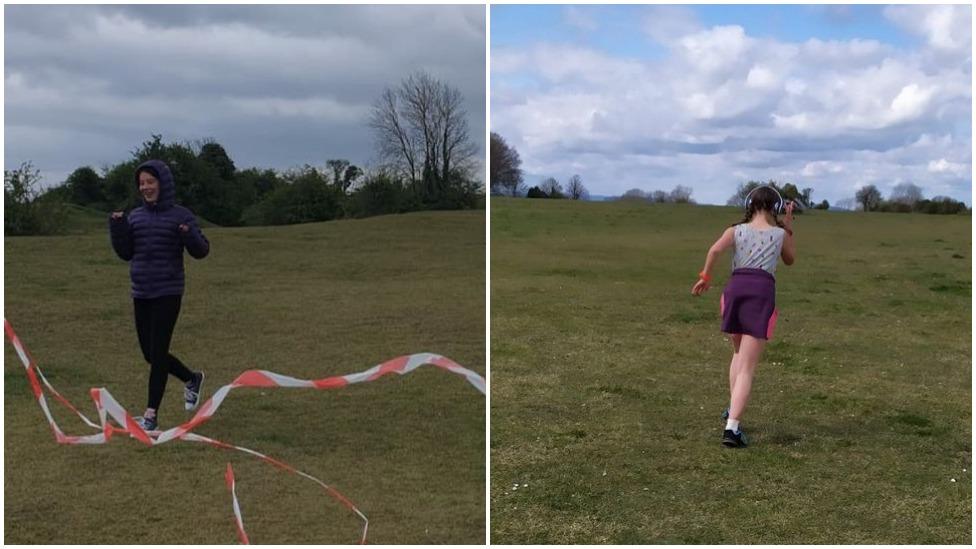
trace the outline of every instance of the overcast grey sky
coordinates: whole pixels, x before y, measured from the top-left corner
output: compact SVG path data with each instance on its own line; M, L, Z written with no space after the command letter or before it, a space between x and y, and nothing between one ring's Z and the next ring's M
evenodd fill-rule
M97 169L129 159L131 151L153 134L162 134L165 142L213 138L224 146L237 166L283 169L308 164L323 167L326 159L345 158L363 167L375 162L373 143L366 121L371 104L384 91L414 71L423 70L461 90L464 97L470 132L484 158L485 110L485 6L201 6L34 6L5 6L5 169L11 169L30 159L42 173L44 186L60 183L75 168L89 164Z

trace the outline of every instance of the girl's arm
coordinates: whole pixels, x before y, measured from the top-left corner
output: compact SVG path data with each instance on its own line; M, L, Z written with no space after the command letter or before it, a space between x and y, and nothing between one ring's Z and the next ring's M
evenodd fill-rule
M795 260L795 245L791 230L785 233L781 254L784 264L788 265L788 266L793 264Z
M794 263L796 254L792 228L793 222L793 210L794 204L791 200L786 207L786 215L783 223L785 231L781 254L784 264L791 265Z
M699 275L699 279L693 287L692 290L693 295L700 295L708 289L711 278L710 273L716 259L720 254L734 245L734 241L735 227L728 227L720 237L708 250L704 267Z
M706 276L710 277L712 266L719 255L726 250L730 248L734 245L734 241L735 227L728 227L720 237L710 248L707 253L705 264L702 271Z
M202 259L208 255L210 247L208 239L204 235L198 225L194 216L191 213L186 220L179 227L180 233L184 246L191 256L197 259Z
M123 212L119 211L112 214L109 219L110 236L112 246L116 254L122 259L126 261L131 260L134 254L134 250L131 235L131 228L127 218Z

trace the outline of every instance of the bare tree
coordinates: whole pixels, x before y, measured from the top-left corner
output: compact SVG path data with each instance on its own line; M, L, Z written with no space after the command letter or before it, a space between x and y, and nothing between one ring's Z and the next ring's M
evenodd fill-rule
M405 78L397 89L386 89L374 104L369 123L374 132L380 156L415 186L422 186L425 196L432 197L444 191L459 174L466 178L473 171L476 148L470 137L462 95L458 89L422 71Z
M656 203L665 203L669 201L669 195L664 191L660 190L656 190L648 195L648 199Z
M554 177L548 177L542 181L539 187L549 198L562 198L564 197L562 185Z
M567 184L567 192L569 197L574 200L584 199L588 198L588 192L583 184L582 179L578 174L572 176Z
M692 203L691 196L693 189L689 187L678 185L671 192L669 198L671 202L678 203Z
M812 194L815 190L811 188L803 188L800 194L800 198L805 206L809 207L813 205Z
M492 189L502 193L506 192L514 197L520 194L524 179L522 171L520 167L521 161L519 154L515 148L508 145L506 141L498 134L492 131L490 140L489 181Z
M435 106L440 129L440 157L435 156L435 169L439 167L440 171L438 178L443 185L450 180L453 171L467 172L472 169L476 148L470 137L466 118L467 114L463 106L463 97L460 91L443 83L439 83Z
M879 190L873 185L869 185L861 188L856 192L855 199L863 208L865 212L877 209L881 202L882 196Z
M417 184L417 146L414 141L414 137L401 112L399 92L387 88L374 104L368 125L374 130L376 143L381 157L390 163L392 167L410 180L411 184Z
M838 200L834 205L835 209L846 210L855 210L857 202L854 197L849 197L842 199Z
M924 198L921 188L911 183L902 183L895 186L891 193L890 199L892 202L896 202L912 206Z

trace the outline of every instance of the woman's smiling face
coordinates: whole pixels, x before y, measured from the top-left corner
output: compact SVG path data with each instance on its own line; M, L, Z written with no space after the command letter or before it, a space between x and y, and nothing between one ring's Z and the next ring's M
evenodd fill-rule
M139 175L139 191L146 203L156 203L159 196L159 182L152 174L147 171L142 171Z

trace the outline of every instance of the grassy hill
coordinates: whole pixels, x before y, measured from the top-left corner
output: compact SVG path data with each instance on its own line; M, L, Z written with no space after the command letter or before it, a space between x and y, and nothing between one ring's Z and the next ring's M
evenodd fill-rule
M485 372L484 212L430 212L297 226L206 230L213 250L203 262L187 258L187 287L171 350L188 365L208 372L207 396L245 369L260 368L307 379L356 372L398 355L426 351L443 354L476 371ZM227 461L233 463L246 527L253 543L355 543L362 524L314 484L241 454L178 441L151 449L131 440L115 440L101 447L57 446L33 396L11 345L4 350L5 541L9 543L92 543L217 544L236 543L230 500L222 477ZM484 543L485 533L485 399L462 379L432 368L334 391L246 389L235 391L199 433L266 453L324 480L353 500L370 519L369 543ZM135 415L144 410L148 369L141 356L134 331L127 264L113 256L103 217L78 211L79 225L89 221L93 230L76 236L5 238L5 314L54 386L87 413L93 409L87 390L105 386ZM186 420L180 383L171 380L160 412L163 429ZM52 411L71 435L92 432L52 399Z
M718 300L732 264L728 254L719 262L712 289L699 299L689 294L710 245L742 212L727 207L491 199L491 538L493 543L882 544L922 543L963 544L971 543L971 217L811 212L796 221L797 264L777 269L778 328L761 361L743 425L753 440L750 449L723 449L719 414L728 402L728 367L732 347L719 330Z

